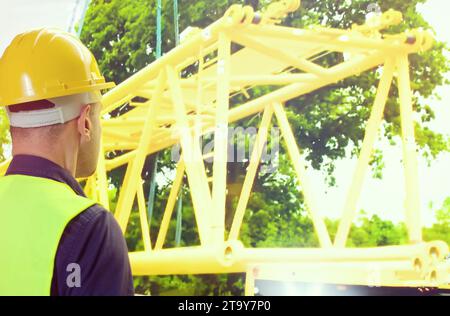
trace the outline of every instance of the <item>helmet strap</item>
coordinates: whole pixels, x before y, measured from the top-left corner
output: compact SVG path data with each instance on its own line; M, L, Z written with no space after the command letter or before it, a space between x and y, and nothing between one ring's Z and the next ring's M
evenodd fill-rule
M10 126L22 128L31 128L49 126L59 124L63 124L76 118L79 117L82 110L85 105L99 102L101 100L101 96L100 92L88 92L79 94L47 99L51 103L55 106L44 109L27 111L11 112L7 106L7 112L10 122Z

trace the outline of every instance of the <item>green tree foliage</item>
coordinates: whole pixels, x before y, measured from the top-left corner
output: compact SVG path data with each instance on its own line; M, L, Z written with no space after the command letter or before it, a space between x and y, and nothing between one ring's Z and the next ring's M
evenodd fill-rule
M354 155L358 152L374 98L379 76L379 72L367 72L287 102L288 116L299 145L303 148L312 167L322 169L330 175L330 184L333 184L334 161L347 155L349 151ZM82 39L94 53L106 78L119 83L155 60L156 40L156 0L93 0L87 13ZM247 209L240 237L246 246L260 246L307 247L319 245L310 219L306 214L302 197L285 150L281 148L279 155L277 172L270 174L259 173ZM433 120L434 114L426 99L434 95L435 88L446 83L444 75L450 68L444 53L447 49L445 43L437 42L431 50L410 57L412 85L414 91L414 108L419 118L415 126L417 141L423 155L432 159L441 152L448 150L448 140L429 129L429 122ZM135 283L138 292L159 295L183 294L210 295L242 294L243 275L225 275L151 277L136 278ZM306 27L312 24L342 28L349 28L354 23L362 24L372 0L337 1L333 0L303 0L301 9L287 17L283 24L298 27ZM363 215L351 229L349 246L373 246L403 243L407 240L404 226L385 221L376 216L368 217ZM256 8L262 8L268 1L192 0L179 2L181 31L188 26L205 27L219 18L232 3L250 3ZM426 0L386 0L379 3L383 11L392 8L402 12L404 16L404 23L387 31L396 32L418 27L431 28L416 9L416 5ZM392 144L397 140L400 129L400 120L398 96L394 82L384 114L384 135ZM247 165L243 163L228 163L227 229L237 202L237 197ZM198 240L189 193L183 190L183 245L197 244ZM172 1L163 1L163 52L167 52L175 46L173 24ZM151 235L156 236L170 185L170 181L158 185L154 216L151 223ZM137 212L133 212L127 234L127 239L130 250L143 249L140 232ZM448 207L438 215L443 218L425 234L428 239L448 239ZM378 150L373 157L374 175L380 177L384 162L382 152ZM339 63L344 56L336 53L316 61L327 66ZM166 151L161 157L160 170L174 169ZM175 222L171 221L166 247L174 246ZM121 168L112 174L112 183L118 185L125 171ZM272 87L261 87L248 92L253 96L258 96ZM260 116L239 122L242 126L258 123ZM327 224L332 234L336 232L337 222L328 220ZM146 163L143 175L148 179L151 163L151 158ZM232 98L232 106L242 102L241 97Z
M1 143L0 150L0 162L4 160L5 160L5 146L7 146L10 142L9 129L9 125L5 110L4 112L4 109L0 109L0 145Z
M442 240L447 242L447 244L450 244L450 196L444 202L441 208L436 211L436 223L434 223L432 227L428 227L424 229L424 240Z

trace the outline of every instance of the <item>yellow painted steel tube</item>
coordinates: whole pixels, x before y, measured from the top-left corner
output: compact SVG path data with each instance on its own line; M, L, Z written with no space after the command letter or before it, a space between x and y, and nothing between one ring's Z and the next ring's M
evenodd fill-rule
M420 242L422 239L422 229L420 203L419 178L418 173L418 167L414 129L412 101L412 94L410 84L408 56L404 55L397 58L398 76L398 85L400 104L400 109L403 155L405 194L405 203L406 223L408 230L410 242Z
M315 201L313 190L306 172L306 168L291 128L288 121L287 116L282 105L277 102L274 106L274 111L278 121L283 137L285 140L288 153L293 164L297 179L302 188L304 196L306 207L310 215L321 246L324 247L330 247L332 246L330 237L322 215Z
M137 125L141 125L143 126L145 122L145 118L125 118L117 117L119 118L115 118L106 120L102 120L102 127L105 128L118 128L118 127L122 128L127 126L134 127Z
M351 224L357 212L356 208L369 162L371 157L374 144L380 127L382 122L384 109L389 93L392 81L395 64L395 60L388 60L384 67L383 73L380 80L371 114L367 124L364 138L354 174L347 196L335 239L335 246L340 247L344 247L350 230Z
M129 93L129 91L125 92L124 93L120 99L109 100L105 101L105 96L108 94L103 95L102 100L102 108L101 113L102 115L106 114L110 112L114 109L121 106L127 102L134 98L134 95Z
M255 275L251 266L249 266L246 271L245 285L244 290L245 296L253 296L255 293Z
M435 261L441 261L445 259L450 253L449 247L446 242L442 241L429 241L431 242L427 242L427 252L430 257Z
M226 242L221 245L189 247L165 249L154 251L150 254L146 252L135 252L129 254L133 275L157 275L180 274L218 273L216 271L230 272L234 271L232 267L235 261L233 253L243 246L240 242Z
M139 141L139 135L134 136L134 135L127 134L110 129L104 129L103 132L104 137L113 138L114 140L118 140L127 143L134 143L132 142L138 143Z
M97 170L93 177L97 179L97 192L99 196L99 203L103 205L105 208L109 210L109 206L108 185L108 181L106 172L105 157L105 153L103 149L103 142L101 139L100 149L100 153L98 159Z
M139 142L137 141L113 141L109 142L106 138L104 142L104 148L105 152L107 152L115 150L130 150L137 149ZM108 137L105 134L105 138Z
M170 90L175 107L175 111L177 118L177 126L180 132L180 142L183 153L183 159L189 184L193 189L191 193L195 216L199 233L199 237L202 244L211 243L211 240L207 237L210 230L209 216L208 212L211 212L212 203L210 190L207 179L206 172L199 143L192 133L188 128L188 123L184 101L178 81L178 75L172 67L167 66L166 70L171 89Z
M112 159L106 160L105 164L107 172L108 171L109 171L128 163L134 158L136 154L136 150L134 150L127 153L121 155L117 157Z
M354 48L354 49L383 51L387 54L396 54L400 52L412 53L420 51L415 45L408 44L404 41L389 39L378 39L366 37L357 33L352 33L347 30L333 29L315 29L311 30L294 28L285 26L275 25L249 25L241 28L247 35L253 35L304 42L310 44L320 44L325 50L344 51Z
M277 262L281 260L285 262L296 261L345 261L358 260L362 261L371 260L401 260L407 258L426 257L427 244L418 244L416 245L392 246L369 248L324 248L278 248L274 249L254 248L246 248L242 254L236 254L242 261L271 262Z
M145 251L150 251L152 250L151 241L148 218L147 217L147 211L144 194L143 188L143 184L138 184L137 189L137 196L139 213L141 228L142 237Z
M11 159L9 159L0 163L0 175L4 175L6 172L8 168L11 161Z
M291 83L300 82L310 82L318 79L318 76L311 74L281 73L283 74L261 75L239 75L230 77L230 83L233 87L240 86L271 85L286 85ZM197 81L189 78L181 80L181 86L184 88L193 88L198 85ZM202 84L212 84L209 89L214 89L214 87L217 82L217 78L214 76L210 76L204 78L201 80Z
M228 120L229 102L231 66L230 53L231 55L231 42L226 33L220 32L219 37L218 60L217 76L216 107L214 142L213 174L212 193L211 191L212 201L212 208L207 215L210 219L211 234L210 238L214 244L220 244L224 242L225 234L225 208L226 192L228 141Z
M407 261L413 270L415 258L422 256L426 253L426 244L369 248L347 248L341 249L331 248L243 248L238 240L221 247L190 247L167 249L155 251L150 255L142 252L130 253L133 273L137 275L182 274L222 273L245 272L249 264L309 263L330 262L338 263L353 262L388 262Z
M263 149L266 142L270 123L273 115L273 107L270 105L265 108L255 142L249 164L241 191L229 235L229 240L238 240L240 230L242 222L251 192L258 167L259 166Z
M83 190L85 192L86 196L90 198L94 198L93 195L92 185L93 177L88 177L90 178L86 178L86 182L84 187Z
M182 183L185 170L185 166L183 161L181 157L179 162L178 162L176 171L176 175L171 188L166 206L163 217L161 221L160 227L155 246L155 250L161 250L163 247L170 222L175 204L176 200L177 200Z

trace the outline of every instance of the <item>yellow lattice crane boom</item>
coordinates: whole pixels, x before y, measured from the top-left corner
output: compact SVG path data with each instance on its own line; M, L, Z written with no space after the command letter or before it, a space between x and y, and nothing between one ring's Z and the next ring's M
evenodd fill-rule
M138 205L145 251L129 253L134 275L189 274L247 272L246 292L252 294L255 272L268 278L293 279L306 282L365 285L375 270L378 285L416 287L448 284L449 266L444 260L449 251L447 244L440 241L426 242L422 241L418 177L408 56L429 49L434 41L429 32L418 29L395 35L382 34L384 29L401 22L401 13L391 10L373 18L368 24L356 25L347 30L319 27L302 29L277 25L285 16L299 7L300 0L272 2L261 14L248 6L232 5L222 18L204 29L193 29L181 44L104 95L102 154L96 175L87 180L86 191L105 206L109 207L107 172L126 165L126 172L120 190L115 215L124 233L136 198ZM314 198L314 189L309 182L301 153L288 121L284 107L284 102L364 72L377 70L382 71L359 157L342 213L336 237L332 240ZM239 239L239 233L263 149L273 117L280 128L320 244L319 248L245 248ZM371 248L345 248L351 224L356 215L356 207L373 148L383 117L383 112L393 79L398 81L405 185L405 218L410 244ZM261 112L262 117L229 234L226 240L225 223L227 184L227 125ZM180 144L182 151L154 247L150 239L141 174L146 156ZM164 242L176 200L185 174L191 196L200 242L198 246L164 249ZM207 133L214 133L212 173L208 175L198 138ZM339 63L326 67L316 61L330 53L342 53L345 58ZM257 98L248 93L251 88L269 85L275 87ZM243 94L245 102L230 107L230 97ZM125 105L131 110L116 117L107 114ZM123 153L109 160L106 154L112 151ZM239 50L231 50L231 43L241 45ZM183 76L188 68L191 76Z

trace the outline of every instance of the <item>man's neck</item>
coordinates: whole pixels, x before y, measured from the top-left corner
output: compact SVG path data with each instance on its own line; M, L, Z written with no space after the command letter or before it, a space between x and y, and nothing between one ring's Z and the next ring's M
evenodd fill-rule
M73 176L75 176L76 162L74 158L70 159L64 153L64 151L58 150L55 148L47 150L34 150L31 148L25 149L20 146L16 146L15 147L13 143L12 156L19 155L28 155L40 157L48 160L60 166L68 171Z

